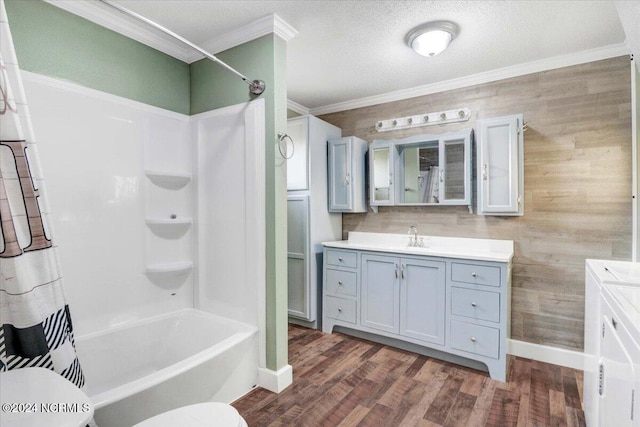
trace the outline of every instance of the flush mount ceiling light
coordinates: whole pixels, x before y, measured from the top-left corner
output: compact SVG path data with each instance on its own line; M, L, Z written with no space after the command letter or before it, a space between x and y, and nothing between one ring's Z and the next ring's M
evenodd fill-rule
M437 55L446 49L450 43L456 36L458 32L458 26L452 22L446 21L434 21L420 25L409 32L406 37L406 41L409 46L420 55L431 57Z

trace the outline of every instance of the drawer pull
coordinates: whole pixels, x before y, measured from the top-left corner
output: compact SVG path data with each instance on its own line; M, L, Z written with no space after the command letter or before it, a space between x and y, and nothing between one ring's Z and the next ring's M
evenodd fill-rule
M476 272L472 272L471 274L473 278L474 276L474 278L478 276L477 275Z
M339 256L338 261L342 262L344 260L342 259L344 258L340 257Z
M471 306L475 308L476 306L477 308L477 303L475 302L471 302Z
M475 343L477 341L476 337L471 337L470 340Z
M343 283L344 282L340 280L339 282L338 280L338 285L342 285Z
M613 328L616 329L617 329L617 323L615 319L613 317L611 320Z
M342 308L338 308L338 312L340 313L344 310Z

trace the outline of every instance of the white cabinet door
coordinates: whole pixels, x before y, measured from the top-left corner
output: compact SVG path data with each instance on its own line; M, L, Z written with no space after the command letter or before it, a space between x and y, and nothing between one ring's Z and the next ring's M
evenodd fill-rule
M310 308L309 269L309 196L289 196L287 201L288 225L288 314L297 317L312 321L310 314Z
M352 163L351 154L351 138L342 138L344 139L328 141L328 159L329 163L328 167L329 175L329 209L338 211L349 210L353 208L352 189L352 175L351 167Z
M524 166L522 125L523 127L523 115L516 115L478 121L478 162L477 167L478 179L478 213L492 215L523 215L523 178Z
M284 153L284 147L286 144L287 156L293 154L291 158L287 160L287 191L302 190L309 190L309 166L308 143L308 117L304 117L289 119L287 123L287 133L291 139L287 138L282 142Z
M603 334L601 341L600 381L599 426L632 427L634 375L633 363L616 329L623 326L619 324L606 302L602 299L603 313L602 320Z
M445 262L430 261L401 258L400 309L400 334L409 337L437 344L444 345L445 339Z
M399 333L399 283L400 279L399 270L399 259L395 257L362 254L362 279L361 283L362 291L361 300L362 304L361 311L361 325L367 327L393 333Z

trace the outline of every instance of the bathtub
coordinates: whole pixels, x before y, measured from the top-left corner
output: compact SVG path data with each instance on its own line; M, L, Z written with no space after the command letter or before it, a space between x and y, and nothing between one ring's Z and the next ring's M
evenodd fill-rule
M214 401L229 403L251 390L256 385L258 366L258 331L256 327L194 309L187 309L102 331L77 337L76 348L85 376L88 394L95 407L95 421L101 427L130 426L145 419L168 410L199 402Z

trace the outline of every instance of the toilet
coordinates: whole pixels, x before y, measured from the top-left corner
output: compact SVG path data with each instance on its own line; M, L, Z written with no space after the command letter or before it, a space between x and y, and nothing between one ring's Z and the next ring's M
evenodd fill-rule
M186 406L157 415L133 426L134 427L173 427L177 426L184 427L248 427L246 422L240 415L235 408L227 404L215 402L209 402Z
M23 368L0 373L0 399L4 409L0 413L0 423L1 427L64 426L85 427L93 417L94 411L93 405L89 397L72 383L51 370L43 368ZM155 416L139 423L133 427L248 427L246 422L234 408L226 403L208 402L181 407ZM30 408L25 406L5 409L4 405L18 402L42 404L46 407ZM55 404L74 404L74 410L56 409ZM51 409L45 412L44 408Z

